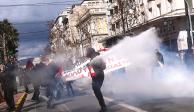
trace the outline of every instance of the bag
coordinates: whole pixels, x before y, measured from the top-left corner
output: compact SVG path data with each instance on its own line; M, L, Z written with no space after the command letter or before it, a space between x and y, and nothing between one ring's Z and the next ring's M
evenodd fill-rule
M92 66L88 66L89 72L91 77L96 77L96 74Z

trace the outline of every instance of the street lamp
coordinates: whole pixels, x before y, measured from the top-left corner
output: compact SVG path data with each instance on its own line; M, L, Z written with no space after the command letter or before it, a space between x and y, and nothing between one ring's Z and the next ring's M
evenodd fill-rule
M185 15L187 18L187 26L188 24L187 29L188 41L188 45L190 51L191 49L193 44L193 40L192 27L191 15L190 10L189 4L187 0L184 0L185 8Z

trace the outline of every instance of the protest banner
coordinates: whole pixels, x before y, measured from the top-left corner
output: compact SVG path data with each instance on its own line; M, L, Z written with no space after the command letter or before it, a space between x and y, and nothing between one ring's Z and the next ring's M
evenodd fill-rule
M87 61L74 69L70 71L65 71L62 75L62 76L66 81L75 80L86 77L90 77L90 73L88 68L87 65L90 61L88 59ZM105 59L106 67L105 72L104 70L105 74L107 74L111 72L119 69L130 65L130 64L127 60L123 59L118 59L112 56L113 57L109 57Z

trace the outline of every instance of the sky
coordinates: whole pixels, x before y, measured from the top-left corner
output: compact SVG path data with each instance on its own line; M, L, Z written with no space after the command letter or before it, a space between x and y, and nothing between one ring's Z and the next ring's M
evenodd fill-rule
M54 20L61 11L70 6L71 5L57 5L37 6L29 7L31 6L7 7L2 7L2 5L6 5L25 4L44 3L53 2L67 2L64 4L70 4L80 2L77 0L0 0L0 21L6 18L7 19L12 23L15 24L16 29L18 29L19 33L33 32L40 31L46 31L44 32L25 34L20 34L19 39L19 43L20 45L18 49L19 51L19 58L29 57L33 57L38 56L42 54L44 48L48 42L48 32L48 28L47 21ZM27 24L22 24L24 23L29 23Z

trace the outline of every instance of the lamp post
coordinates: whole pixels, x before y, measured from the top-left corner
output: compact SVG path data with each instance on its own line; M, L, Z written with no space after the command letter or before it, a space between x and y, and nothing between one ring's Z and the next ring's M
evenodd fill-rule
M190 51L192 49L193 41L192 27L191 15L190 10L189 4L187 0L184 0L185 8L185 15L187 19L187 29L188 41L188 45Z

